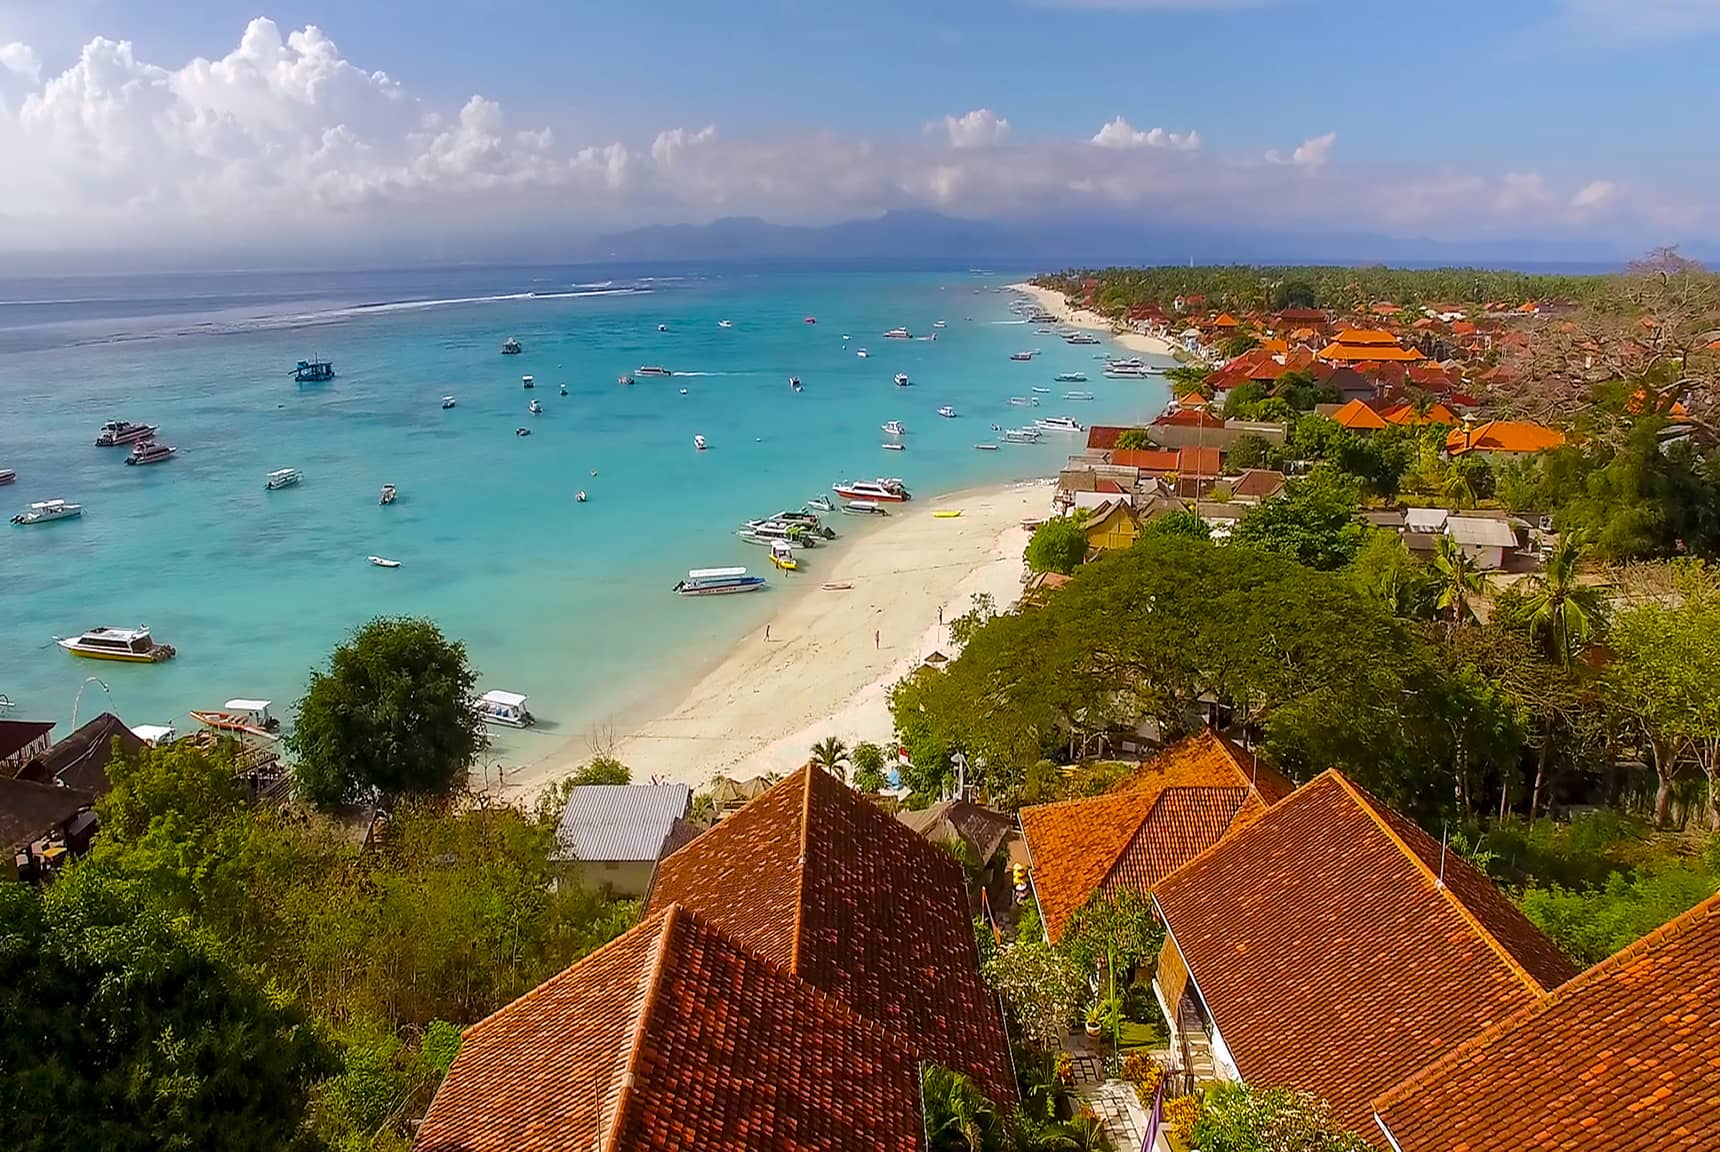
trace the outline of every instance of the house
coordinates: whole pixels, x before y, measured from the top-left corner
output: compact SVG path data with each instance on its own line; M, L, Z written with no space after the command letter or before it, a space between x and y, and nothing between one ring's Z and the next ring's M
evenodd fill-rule
M620 896L637 897L646 895L662 849L677 821L685 821L690 811L692 791L686 784L616 785L578 785L571 788L557 828L556 860L578 863L584 880Z
M1444 528L1445 534L1482 570L1497 570L1504 567L1506 553L1516 551L1518 544L1514 531L1508 522L1499 519L1452 514L1446 518Z
M1435 403L1429 406L1425 412L1418 412L1412 404L1405 402L1400 402L1380 414L1385 423L1417 427L1429 425L1443 425L1454 426L1460 424L1460 420L1450 408L1443 403Z
M1344 428L1357 432L1369 432L1381 430L1387 427L1386 421L1370 406L1359 399L1351 399L1332 412L1331 418Z
M1139 532L1140 523L1129 504L1125 500L1117 499L1102 504L1093 510L1082 526L1086 534L1089 550L1099 552L1124 549L1133 544Z
M1407 532L1423 534L1439 534L1444 532L1446 523L1451 514L1448 509L1427 507L1411 507L1404 511L1404 524Z
M0 776L14 776L24 763L46 751L50 744L49 734L54 726L54 722L7 720L0 719Z
M111 790L106 768L114 757L116 748L123 754L134 754L145 746L145 742L112 713L103 713L26 762L17 774L19 779L52 784L89 792L99 797Z
M1228 540L1235 526L1246 516L1253 506L1230 501L1202 500L1194 502L1193 510L1209 528L1211 540L1219 541Z
M1495 454L1525 454L1550 450L1562 446L1566 439L1560 431L1530 422L1492 420L1474 427L1454 428L1447 438L1446 453L1453 457L1472 452Z
M1319 357L1324 360L1339 363L1403 362L1418 361L1424 358L1421 352L1401 347L1391 333L1376 329L1352 329L1340 330L1328 345L1320 350Z
M1153 888L1153 902L1168 932L1153 987L1179 1036L1172 1051L1193 1053L1209 1046L1214 1078L1305 1090L1329 1102L1341 1124L1358 1133L1374 1132L1371 1101L1481 1031L1534 1004L1574 974L1574 966L1480 872L1334 770L1327 771L1163 879Z
M735 1152L769 1148L818 1148L840 1152L927 1147L916 1058L891 1029L861 1015L841 999L755 951L708 916L671 902L655 910L645 921L469 1029L416 1134L414 1152L664 1152L690 1148Z
M34 879L44 867L52 867L62 856L84 850L97 824L89 809L97 797L88 791L0 776L0 880L15 878Z
M660 863L647 908L652 915L678 904L727 933L741 946L839 1001L901 1042L918 1059L963 1071L990 1099L1007 1109L1017 1097L1000 1004L981 978L963 871L953 858L821 769L800 769Z
M1172 746L1102 795L1023 808L1018 817L1031 864L1031 881L1048 941L1057 942L1072 917L1096 892L1127 888L1144 896L1162 878L1234 829L1251 821L1294 789L1289 780L1228 740L1207 731Z
M1230 486L1231 501L1248 504L1257 504L1280 495L1286 487L1287 479L1283 473L1269 469L1248 469Z
M1486 1149L1543 1152L1565 1149L1720 1149L1720 1068L1715 1037L1720 1034L1720 895L1711 898L1554 990L1551 994L1466 1041L1373 1101L1374 1120L1397 1152L1457 1152Z
M993 860L1002 845L1015 832L1015 823L1008 815L964 799L948 799L922 810L898 812L897 817L905 826L934 844L960 843L967 854L982 866Z

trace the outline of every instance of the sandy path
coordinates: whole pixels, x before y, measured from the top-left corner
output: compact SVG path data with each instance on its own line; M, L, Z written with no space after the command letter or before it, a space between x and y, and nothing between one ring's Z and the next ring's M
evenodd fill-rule
M1074 327L1106 332L1111 332L1111 321L1101 314L1085 309L1072 309L1061 292L1025 283L1016 283L1008 287L1030 295L1047 311L1056 316L1059 321ZM1159 337L1125 332L1112 337L1121 345L1133 351L1164 356L1171 356L1175 350L1171 342Z

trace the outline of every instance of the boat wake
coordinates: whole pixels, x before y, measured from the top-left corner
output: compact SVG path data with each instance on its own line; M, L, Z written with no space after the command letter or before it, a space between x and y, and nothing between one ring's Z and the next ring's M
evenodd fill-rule
M1011 319L1007 320L999 320L991 321L992 324L1003 326L1025 325L1030 322L1025 319Z

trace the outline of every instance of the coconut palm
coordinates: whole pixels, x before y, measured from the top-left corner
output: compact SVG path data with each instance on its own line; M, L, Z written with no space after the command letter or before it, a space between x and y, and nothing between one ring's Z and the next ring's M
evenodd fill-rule
M1565 664L1585 646L1598 621L1601 599L1597 589L1578 583L1578 568L1586 550L1584 542L1574 534L1566 533L1558 541L1548 556L1544 571L1532 583L1533 593L1527 602L1531 629L1537 635L1546 633L1558 661Z
M1435 606L1440 610L1450 610L1453 625L1459 625L1474 615L1471 601L1488 593L1491 589L1491 583L1486 575L1477 567L1473 558L1452 541L1449 536L1442 535L1437 541L1433 564L1438 597Z
M845 774L848 761L848 749L844 742L837 737L829 736L815 743L811 750L811 764L830 773L840 779L846 780Z
M922 1071L921 1088L923 1114L932 1152L997 1152L1005 1146L1003 1126L995 1109L969 1078L940 1065L926 1065Z

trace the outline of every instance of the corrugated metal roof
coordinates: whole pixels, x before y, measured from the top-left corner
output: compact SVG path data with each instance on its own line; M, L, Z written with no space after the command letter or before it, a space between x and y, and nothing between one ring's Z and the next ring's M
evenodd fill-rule
M594 861L654 861L675 819L687 816L693 791L685 784L655 785L582 785L572 789L557 831L561 858Z
M1456 543L1473 546L1514 548L1516 544L1515 534L1507 522L1492 519L1452 516L1446 521L1445 530Z

